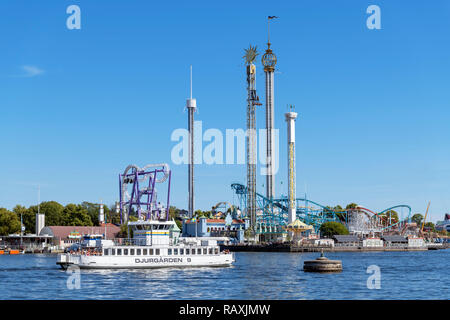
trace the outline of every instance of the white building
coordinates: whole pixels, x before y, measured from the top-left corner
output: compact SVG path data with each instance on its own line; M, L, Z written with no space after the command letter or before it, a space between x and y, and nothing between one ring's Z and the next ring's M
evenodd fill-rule
M363 240L363 247L383 247L383 240L379 238L367 238Z
M425 243L423 238L415 237L409 237L408 240L408 247L425 247Z

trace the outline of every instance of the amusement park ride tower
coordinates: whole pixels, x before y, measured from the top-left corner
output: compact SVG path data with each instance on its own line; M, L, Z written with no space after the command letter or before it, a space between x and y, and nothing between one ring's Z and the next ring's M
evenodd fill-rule
M187 99L186 105L188 112L188 125L189 137L188 142L189 146L188 157L189 157L188 164L188 213L190 218L192 218L194 214L194 113L196 110L196 99L192 98L192 65L190 68L190 97L191 98Z
M247 134L246 139L247 173L247 201L246 205L247 209L247 216L250 217L250 221L252 228L256 222L256 134L255 111L255 105L261 105L259 98L256 93L256 68L253 62L258 54L256 48L250 45L248 49L245 49L245 54L243 58L245 59L247 76L247 88L248 94L247 103L248 101L247 110Z
M267 151L266 160L267 164L266 181L266 197L269 199L273 199L275 195L274 184L274 173L273 171L275 158L274 155L274 135L273 131L274 123L274 72L277 59L275 55L270 48L270 20L277 17L272 16L268 16L268 47L262 57L262 63L264 67L266 90L266 100L265 98L266 106L266 153Z
M293 106L290 106L290 112L285 113L285 117L287 124L287 142L288 148L287 152L288 156L288 223L294 222L296 218L296 178L295 155L295 121L297 117L297 113L292 110L294 110Z

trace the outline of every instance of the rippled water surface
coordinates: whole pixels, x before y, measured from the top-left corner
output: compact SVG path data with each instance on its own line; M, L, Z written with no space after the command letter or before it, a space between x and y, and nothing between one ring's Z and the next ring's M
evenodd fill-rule
M329 253L325 256L329 258L342 260L344 272L336 274L303 273L303 261L314 259L320 254L314 253L236 253L236 262L234 266L226 268L165 269L112 271L108 270L81 270L81 289L67 289L67 281L70 275L56 266L56 255L34 255L0 256L0 299L446 299L450 299L449 282L450 249L434 251L414 252ZM367 279L372 274L366 273L369 265L378 265L381 271L381 289L367 289Z

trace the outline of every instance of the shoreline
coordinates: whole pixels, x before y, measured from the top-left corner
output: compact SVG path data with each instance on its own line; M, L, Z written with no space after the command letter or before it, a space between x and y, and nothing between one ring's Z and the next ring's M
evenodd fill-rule
M408 251L412 252L434 250L441 250L448 249L450 245L438 246L434 246L432 245L424 247L370 247L352 246L344 247L336 246L338 247L322 246L295 246L287 244L277 244L275 245L221 245L221 250L227 249L233 252L321 252L322 249L325 252L408 252Z

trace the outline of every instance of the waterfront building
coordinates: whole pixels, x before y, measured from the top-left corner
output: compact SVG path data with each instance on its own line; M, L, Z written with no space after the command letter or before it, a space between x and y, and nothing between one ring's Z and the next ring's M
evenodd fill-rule
M327 238L312 238L308 237L310 238L305 238L303 242L301 243L307 244L311 244L315 246L319 246L334 247L335 242L334 241L333 239Z
M335 246L338 247L351 247L356 246L357 248L360 244L360 239L355 235L334 235L333 238L335 241Z
M385 235L381 237L385 244L385 247L407 247L408 245L408 241L405 237L398 235Z
M28 234L24 235L18 234L11 234L7 236L2 236L0 239L0 248L22 249L26 252L42 252L48 245L52 243L53 236L45 235Z
M52 240L52 244L59 249L63 249L68 247L76 243L80 243L82 241L82 237L86 235L102 235L104 239L106 234L106 239L112 240L116 239L120 231L120 227L117 226L111 223L107 223L99 226L47 226L43 228L40 233L40 236L49 236Z
M414 248L424 247L426 246L423 238L421 237L416 237L410 236L412 237L408 237L408 247L416 247Z
M244 241L244 231L249 228L250 223L249 219L241 219L233 218L231 214L229 214L223 219L211 219L203 217L191 219L185 219L183 222L183 237L227 237L232 238L234 242L243 243Z
M383 247L384 245L383 240L379 238L365 238L367 239L363 239L362 244L363 247Z

